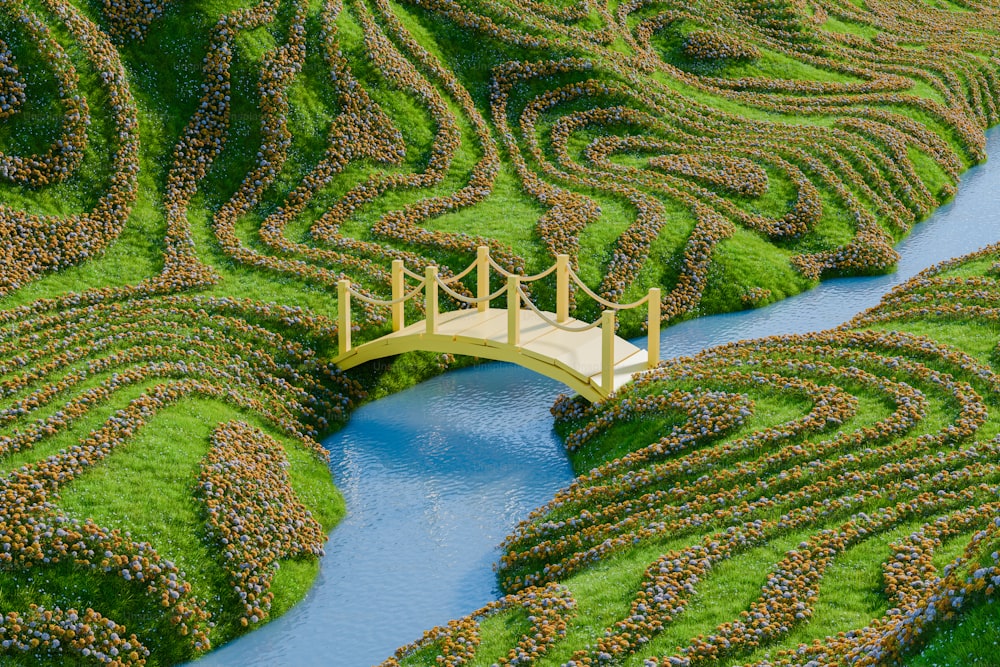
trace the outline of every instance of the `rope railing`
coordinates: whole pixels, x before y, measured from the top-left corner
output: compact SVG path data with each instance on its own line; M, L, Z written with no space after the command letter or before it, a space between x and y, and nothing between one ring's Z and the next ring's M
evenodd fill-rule
M520 323L522 306L551 327L564 331L579 333L598 327L602 328L602 357L601 388L607 394L613 390L614 372L614 345L617 312L647 304L647 363L650 368L658 363L661 297L659 288L651 288L643 298L628 304L614 303L598 295L584 283L570 265L568 255L558 254L556 263L545 270L531 276L520 276L504 269L490 255L488 246L477 248L477 259L460 273L445 278L439 275L437 266L427 266L422 275L405 267L403 260L393 259L391 276L392 298L387 300L368 296L355 289L347 279L338 282L338 336L341 355L351 351L351 297L371 304L391 307L393 333L405 328L405 304L424 292L425 334L435 335L439 314L439 289L457 302L475 306L480 313L488 312L492 301L506 294L508 326L507 344L520 347ZM568 326L571 282L604 308L600 319L585 326ZM555 319L535 305L523 285L556 274L556 308ZM470 274L476 270L476 297L465 296L451 286ZM505 279L505 285L495 291L490 291L491 269ZM406 292L406 277L418 280L416 286Z
M469 297L452 290L449 286L450 281L446 281L438 277L438 284L450 297L462 303L466 303L472 305L477 305L484 302L489 302L497 298L506 292L506 287L502 287L494 292L483 297ZM420 288L424 287L421 283Z
M354 286L349 284L348 288L352 299L357 298L364 302L380 306L391 306L403 303L412 298L424 288L424 282L422 279L411 291L401 297L389 300L375 298L367 295L357 290Z
M442 285L447 284L451 284L456 282L460 280L469 274L475 269L477 268L477 263L473 262L464 270L458 274L452 276L448 278L441 278L440 280Z
M503 277L508 278L513 276L517 276L522 284L536 281L549 275L557 269L558 263L553 265L539 273L528 276L522 276L508 271L501 266L491 257L487 255L488 262L490 267Z
M605 299L590 289L579 277L572 268L569 268L569 277L582 291L600 305L613 310L625 310L637 307L647 302L650 297L649 293L636 301L626 304L615 303Z
M401 265L402 267L402 271L405 275L418 280L422 280L423 276L405 267L405 266ZM402 261L400 260L393 260L396 261Z
M587 331L600 325L601 321L597 320L589 324L578 327L571 327L550 318L532 302L527 294L519 284L518 287L518 292L522 300L521 303L538 316L544 322L555 328L572 333Z

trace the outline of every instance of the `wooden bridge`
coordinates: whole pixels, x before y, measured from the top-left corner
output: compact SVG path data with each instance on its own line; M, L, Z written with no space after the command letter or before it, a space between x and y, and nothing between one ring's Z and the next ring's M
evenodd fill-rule
M333 361L345 370L373 360L417 350L464 355L514 363L564 383L590 401L601 400L630 380L635 373L655 366L659 357L660 289L652 287L644 298L629 304L610 303L589 289L570 267L568 255L558 255L555 265L533 276L522 276L509 272L495 262L486 247L479 247L476 261L459 274L444 278L435 266L427 266L423 276L408 270L400 259L392 261L392 300L376 299L358 292L347 279L338 282L339 354ZM351 341L351 298L391 308L392 333L354 348ZM646 351L615 335L616 312L647 304L648 336ZM604 307L600 320L589 324L569 317L570 283ZM537 309L524 286L556 273L556 313ZM423 294L425 320L406 326L404 311L405 304ZM458 281L477 270L477 296L467 296ZM443 313L439 308L440 291L468 307ZM491 268L506 280L504 287L490 293ZM491 302L505 296L507 309L491 308ZM407 292L406 278L419 281Z

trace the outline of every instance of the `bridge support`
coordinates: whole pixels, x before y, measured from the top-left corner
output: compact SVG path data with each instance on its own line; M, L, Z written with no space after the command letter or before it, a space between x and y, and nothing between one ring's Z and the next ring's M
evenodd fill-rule
M489 246L479 246L477 249L477 308L479 312L485 312L489 310L490 281Z
M556 258L556 283L557 287L556 310L556 321L560 323L564 323L568 320L569 314L569 254L559 254Z
M658 364L660 355L660 331L661 309L661 289L655 287L649 289L648 295L647 312L647 368L653 368Z
M391 276L391 296L393 303L391 307L392 319L392 328L393 332L401 330L405 325L405 304L403 300L404 292L404 280L403 259L395 259L392 261Z
M339 353L342 355L351 350L351 308L350 281L345 279L338 280L338 337Z
M436 324L439 311L439 306L437 276L438 270L437 266L427 266L425 269L425 304L426 332L433 335L436 331Z
M614 351L616 314L614 310L604 310L601 317L602 349L601 380L601 388L606 394L610 394L614 389L615 356Z
M508 322L508 335L507 340L508 344L515 347L520 345L520 327L521 300L519 291L520 281L519 276L510 275L507 281L507 300Z

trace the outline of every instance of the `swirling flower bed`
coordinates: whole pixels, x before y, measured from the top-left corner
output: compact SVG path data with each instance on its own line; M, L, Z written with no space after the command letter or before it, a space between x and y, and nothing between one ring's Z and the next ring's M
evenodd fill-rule
M0 0L0 585L0 646L12 664L85 660L107 664L171 664L189 659L287 609L306 589L339 510L318 439L342 422L367 388L388 392L457 362L449 355L423 357L346 378L336 369L335 282L347 278L369 297L387 297L393 258L415 271L467 266L481 244L508 270L530 273L562 254L601 297L622 302L662 286L662 321L762 305L830 276L886 272L898 259L892 243L954 193L961 171L985 157L983 130L998 122L1000 9L994 1L962 0L962 12L907 0L858 4L844 0L541 2L534 0L263 0L232 4L153 0ZM935 328L994 326L995 251L920 276L842 331L740 344L665 364L601 407L563 399L553 408L582 476L508 536L498 574L509 596L402 649L393 661L468 663L495 625L520 618L522 632L496 656L504 664L699 663L744 657L753 661L893 660L963 606L992 595L996 565L979 557L996 539L988 516L995 479L991 408L997 381L985 356ZM821 612L825 576L841 557L884 537L902 557L884 568L894 608L851 636L795 643ZM802 544L767 564L771 575L742 615L662 646L716 572L794 533ZM599 623L571 581L656 544L659 551L633 570L627 599ZM163 526L130 492L147 484L175 510L184 535ZM388 310L357 298L356 341L386 333ZM960 539L970 547L948 572L936 575L938 541ZM171 475L141 459L146 448L160 452ZM596 305L576 293L573 312L587 318ZM539 287L537 301L550 308L556 295ZM638 333L641 323L624 318L623 333ZM472 275L453 286L473 294Z
M243 422L234 422L219 426L213 435L212 449L202 467L200 487L209 517L210 534L220 545L226 569L245 608L241 621L244 625L263 621L269 612L273 595L268 589L279 559L302 555L322 556L326 537L320 525L297 499L285 471L289 464L280 445L264 433Z
M51 566L64 560L104 576L119 577L158 602L179 634L195 652L209 649L210 611L193 594L181 571L148 544L131 539L125 534L62 515L53 503L62 488L125 445L161 410L188 397L203 396L261 415L278 430L324 460L326 454L312 438L332 420L342 418L351 402L343 392L357 392L331 368L318 368L309 348L284 338L255 322L321 328L329 325L294 309L259 306L244 302L173 297L157 300L100 304L40 313L6 311L4 346L9 354L32 340L31 353L6 357L3 392L9 402L2 419L12 428L2 439L5 453L29 452L73 428L97 408L138 387L141 393L75 444L34 463L6 472L7 504L3 512L3 560L11 571ZM325 533L282 480L282 446L260 431L236 422L218 430L202 479L209 522L208 540L240 545L230 556L242 564L231 573L244 593L245 619L256 621L266 617L270 599L267 583L277 559L299 554L320 556ZM41 648L55 652L59 645L48 643ZM253 543L240 540L243 535L255 535Z

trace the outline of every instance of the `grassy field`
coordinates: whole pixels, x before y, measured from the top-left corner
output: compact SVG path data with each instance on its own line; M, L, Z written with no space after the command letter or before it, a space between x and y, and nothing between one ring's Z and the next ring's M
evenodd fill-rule
M6 616L3 664L74 664L88 656L131 664L168 665L188 660L280 614L302 598L316 575L323 538L345 512L317 441L345 422L353 406L409 386L456 363L426 352L344 376L329 362L337 353L335 282L348 277L371 295L387 295L389 259L461 270L485 243L507 267L535 273L564 252L586 283L608 299L631 300L661 286L664 325L700 315L760 306L813 287L825 277L889 272L897 259L891 245L954 193L961 171L985 158L983 130L998 121L997 8L988 2L888 4L872 8L844 0L585 3L532 1L235 0L3 0L0 20L0 457L4 501L0 505L0 609ZM547 665L581 660L610 627L627 616L650 562L720 530L726 517L605 554L565 576L540 576L545 558L515 556L501 568L511 610L483 619L477 665L499 661L540 617L539 637L565 622L565 638L535 648ZM828 562L809 622L711 660L730 665L866 624L896 604L882 593L880 569L894 545L924 525L925 516L905 516ZM677 619L639 651L609 658L630 664L683 647L754 604L773 564L824 524L804 524L762 535L752 549L726 554ZM566 436L627 400L660 392L720 391L748 411L712 448L814 410L812 392L677 380L669 366L660 378L585 416L562 420ZM693 422L676 405L667 416L615 427L571 453L582 476ZM876 429L894 416L899 389L809 368L802 381L833 382L855 398L848 427ZM992 320L983 315L949 325L917 319L891 322L993 364ZM985 656L989 607L975 605L960 624L937 632L914 664L936 664L952 651ZM935 380L908 369L927 407L905 437L935 436L955 419L956 401ZM356 311L356 341L386 333L385 313L375 308ZM953 361L920 360L972 384L990 406L992 385ZM525 581L552 585L544 611L517 596ZM961 552L968 529L934 552L941 566ZM772 447L802 447L833 432L824 426ZM561 528L551 559L571 559L573 540ZM977 426L976 443L1000 431L988 419ZM430 646L406 660L433 662L441 646ZM638 335L644 322L624 317L620 334ZM988 259L953 269L988 276ZM539 306L552 309L555 289L535 290ZM598 307L580 297L575 314L592 318ZM848 450L837 449L816 459L833 467ZM572 504L551 510L562 519L586 508ZM726 459L726 465L752 465L749 451ZM514 533L512 551L536 538ZM864 369L883 374L881 356Z

